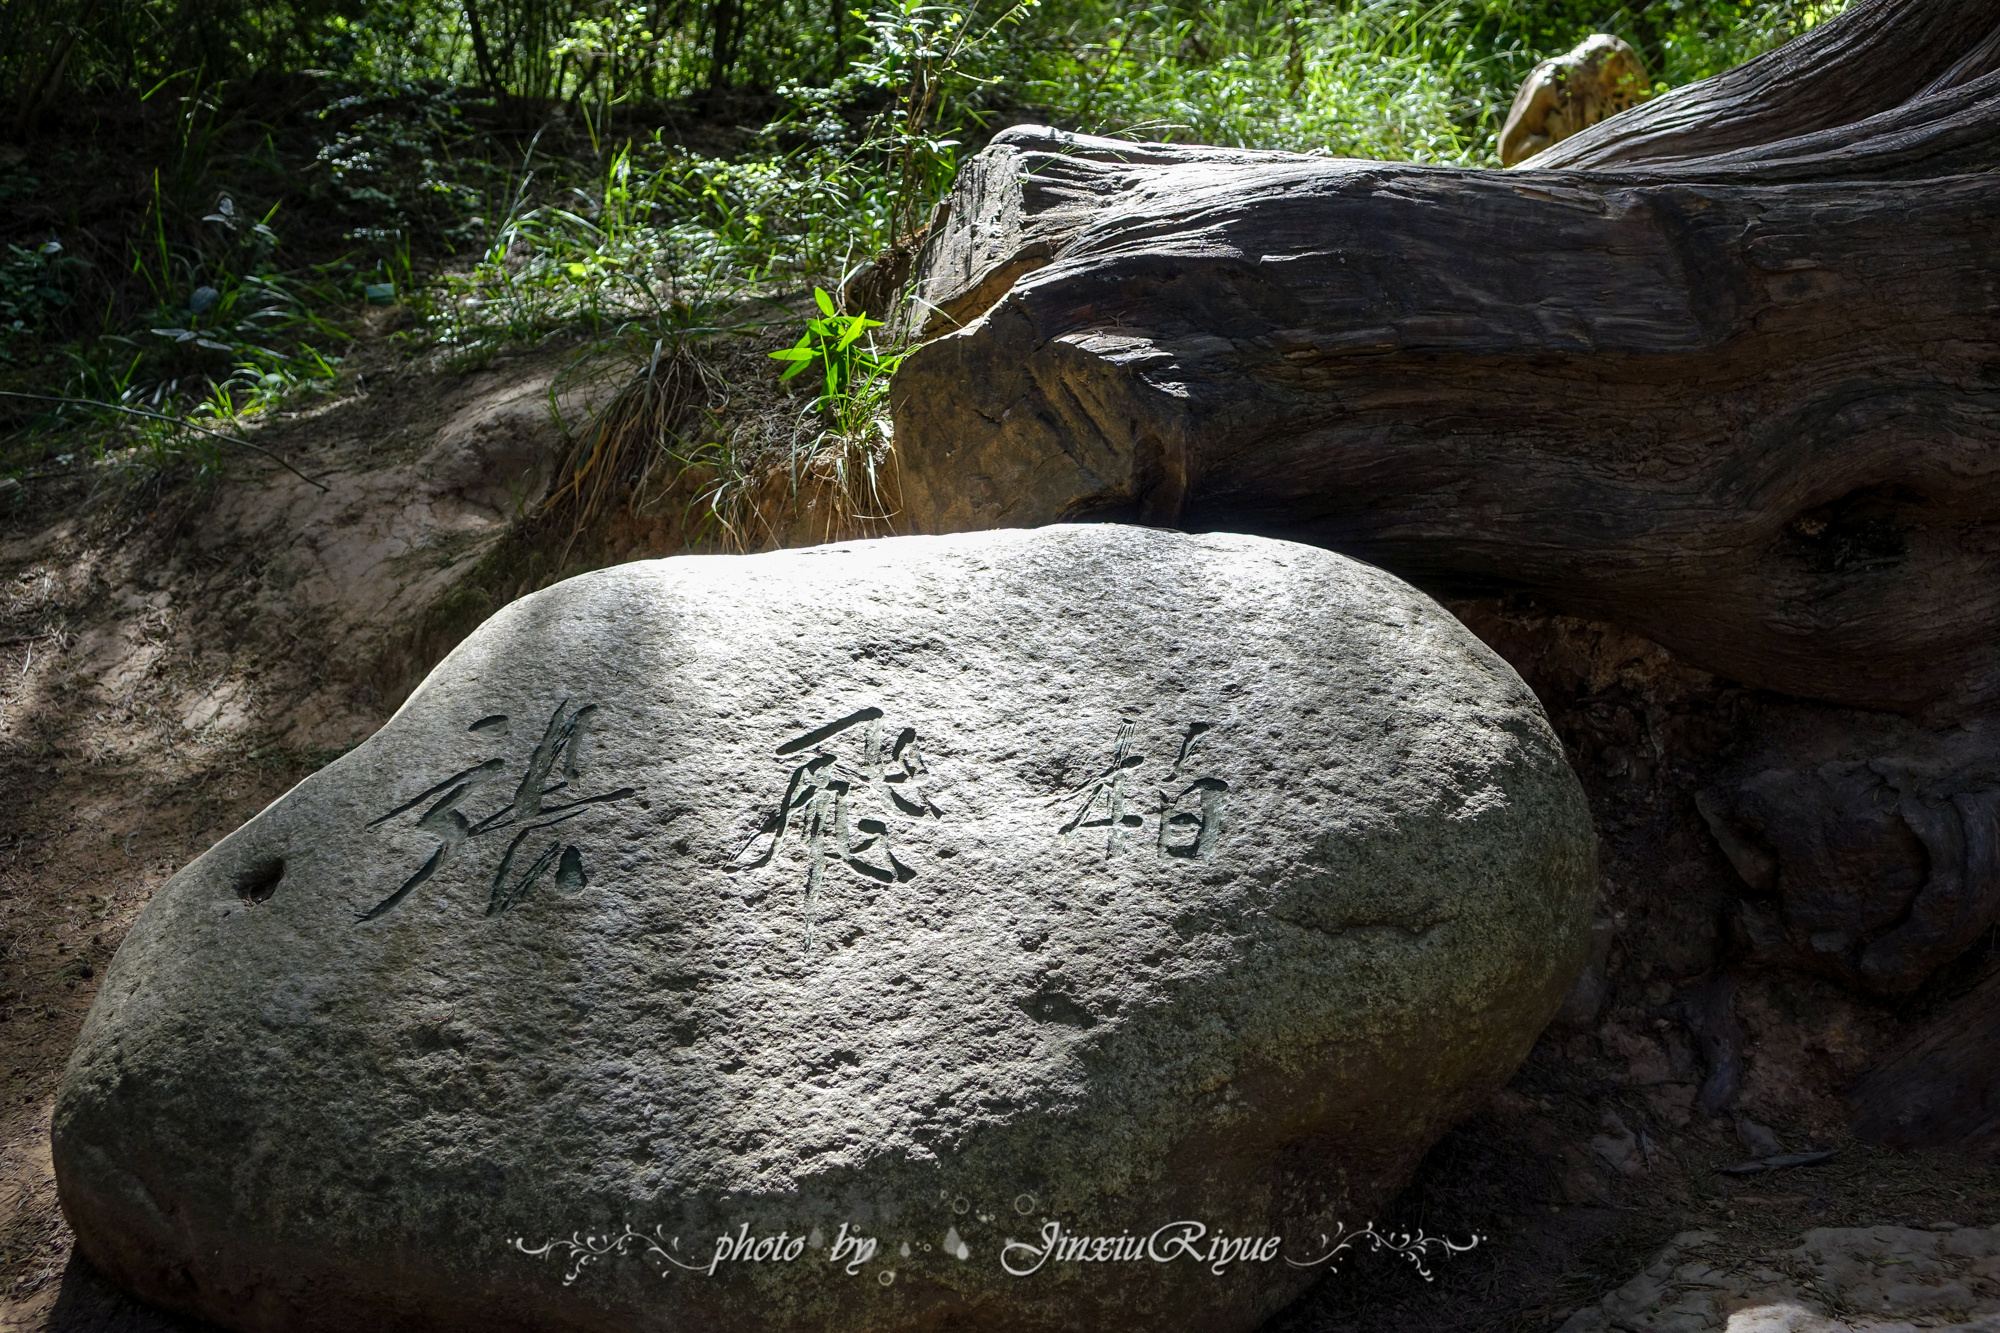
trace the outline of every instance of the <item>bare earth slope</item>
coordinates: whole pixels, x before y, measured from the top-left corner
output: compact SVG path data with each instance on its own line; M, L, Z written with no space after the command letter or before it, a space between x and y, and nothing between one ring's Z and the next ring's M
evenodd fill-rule
M447 643L450 626L475 624L494 604L473 576L541 491L558 438L546 395L565 356L551 352L464 375L383 375L261 435L326 489L251 456L221 482L83 503L95 477L41 484L0 519L0 765L10 797L0 833L0 1233L0 1328L45 1327L69 1250L48 1167L47 1118L54 1085L104 965L155 886L300 779L374 730Z

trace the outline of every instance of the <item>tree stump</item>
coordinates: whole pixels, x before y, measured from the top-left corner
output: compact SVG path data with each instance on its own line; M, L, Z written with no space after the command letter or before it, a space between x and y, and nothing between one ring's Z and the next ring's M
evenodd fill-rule
M1760 61L1618 114L1509 171L1462 170L1096 139L1033 126L1006 131L966 166L919 260L914 329L929 340L905 360L891 391L910 524L937 532L1099 517L1290 536L1371 560L1443 594L1527 591L1557 609L1626 625L1714 673L1811 699L1949 721L2000 703L2000 139L2000 21L1989 0L1869 0Z

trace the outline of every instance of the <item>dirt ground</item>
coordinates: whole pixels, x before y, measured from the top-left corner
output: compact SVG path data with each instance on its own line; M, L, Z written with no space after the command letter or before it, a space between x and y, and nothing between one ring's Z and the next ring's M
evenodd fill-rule
M47 1139L54 1089L103 967L152 893L186 862L380 724L434 661L490 611L552 573L526 514L563 442L547 406L570 349L553 348L463 373L364 362L337 397L271 426L258 439L301 465L311 482L248 455L231 476L205 488L170 479L122 492L88 470L0 497L0 764L10 796L0 826L0 1330L158 1330L196 1327L124 1299L77 1260L56 1203ZM1991 1166L1942 1154L1889 1154L1851 1138L1839 1092L1905 1030L1995 970L1991 941L1898 1010L1855 1000L1828 980L1734 967L1726 938L1733 879L1691 809L1742 699L1639 639L1518 606L1467 602L1454 608L1537 685L1587 785L1603 842L1605 946L1593 966L1599 1001L1553 1025L1509 1087L1435 1148L1385 1224L1480 1244L1432 1262L1428 1279L1398 1257L1362 1250L1269 1327L1270 1333L1381 1330L1546 1330L1627 1279L1676 1232L1708 1228L1748 1260L1821 1225L2000 1225L2000 1182ZM1696 1105L1712 1062L1693 1010L1706 1003L1731 1016L1741 1091L1716 1115ZM583 563L664 552L675 543L674 526L615 520ZM1833 1149L1825 1162L1736 1178L1717 1169L1772 1150ZM609 381L558 383L565 418L587 418Z
M465 375L360 373L339 397L265 431L263 443L306 464L318 486L253 456L216 485L163 484L106 499L104 478L86 473L35 486L10 507L0 534L0 769L12 794L0 834L0 1329L41 1328L78 1278L64 1279L70 1239L56 1208L47 1141L53 1090L104 965L150 895L178 869L291 786L372 732L447 643L423 641L443 605L471 599L458 620L474 622L486 609L472 576L541 486L560 436L549 418L548 389L567 352L555 349Z

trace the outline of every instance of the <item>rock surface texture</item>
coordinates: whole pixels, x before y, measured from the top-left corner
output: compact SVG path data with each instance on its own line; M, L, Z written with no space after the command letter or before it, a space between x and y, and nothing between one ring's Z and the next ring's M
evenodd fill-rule
M1573 1313L1559 1333L1916 1333L1920 1330L2000 1333L2000 1228L1947 1227L1933 1230L1880 1226L1813 1229L1792 1249L1746 1261L1706 1231L1678 1235L1643 1272L1598 1304Z
M1321 1273L1322 1234L1366 1221L1436 1137L1505 1080L1555 1009L1587 948L1596 862L1582 794L1536 701L1509 668L1432 602L1377 569L1284 542L1094 526L637 563L574 579L509 606L456 650L381 731L217 845L155 896L108 972L57 1099L53 1146L64 1206L91 1261L144 1297L243 1329L1250 1329Z
M1755 745L1725 781L1697 794L1695 804L1750 895L1735 923L1750 958L1760 965L1797 967L1835 978L1858 990L1889 998L1908 996L1945 964L1965 953L2000 921L2000 717L1987 717L1937 734L1878 715L1844 730L1822 713L1817 727L1791 727Z
M1503 166L1512 166L1637 103L1648 95L1652 86L1640 57L1630 45L1611 34L1594 34L1568 53L1537 65L1515 97L1499 139L1498 154Z

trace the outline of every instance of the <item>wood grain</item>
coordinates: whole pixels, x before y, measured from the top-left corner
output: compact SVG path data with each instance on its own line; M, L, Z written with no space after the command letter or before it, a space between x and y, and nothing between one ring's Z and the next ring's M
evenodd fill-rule
M1823 108L1794 116L1809 132L1761 147L1739 126L1725 154L1697 161L1554 170L1474 171L1120 142L1017 126L967 165L920 261L917 330L932 339L906 359L891 390L910 523L945 531L1095 517L1285 535L1359 555L1442 592L1530 591L1555 608L1632 627L1720 675L1810 698L1948 720L2000 702L2000 174L2000 87L1991 4L1871 0L1759 75L1809 85L1815 68L1846 89L1874 34L1907 68L1842 127ZM1542 156L1612 157L1610 127L1640 116L1639 156L1666 154L1706 103L1692 96L1678 113L1637 107ZM1739 90L1725 103L1760 132L1756 98Z

